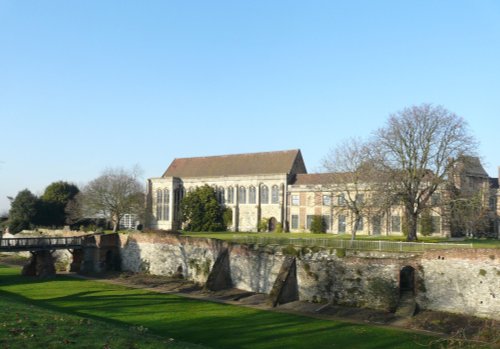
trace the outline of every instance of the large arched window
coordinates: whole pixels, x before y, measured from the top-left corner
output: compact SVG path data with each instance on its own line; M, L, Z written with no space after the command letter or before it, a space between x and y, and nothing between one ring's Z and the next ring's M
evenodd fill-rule
M244 204L246 203L246 188L242 186L239 187L238 202Z
M159 188L156 192L156 219L158 220L162 220L162 216L163 210L162 211L163 201L163 191L160 189Z
M262 205L263 204L268 204L269 202L269 190L267 186L266 185L262 185L261 188L261 194L260 196Z
M249 204L255 204L256 202L256 188L254 186L250 186L249 190L248 201Z
M275 204L279 203L279 187L277 185L273 185L275 186L272 186L271 203Z
M227 191L227 202L231 204L234 202L234 189L233 187L229 187Z
M163 219L168 221L169 219L169 202L170 198L169 191L168 189L164 189L163 196Z

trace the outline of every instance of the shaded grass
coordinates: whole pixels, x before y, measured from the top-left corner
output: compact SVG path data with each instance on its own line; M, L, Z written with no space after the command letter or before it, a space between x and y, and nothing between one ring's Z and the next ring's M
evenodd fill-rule
M86 281L60 276L52 280L42 281L18 276L19 269L0 267L0 296L44 308L128 326L142 326L148 329L151 333L193 343L199 343L216 348L326 348L414 348L420 343L429 343L431 338L406 332L385 328L322 320L312 318L190 299L173 295L162 294L91 281Z
M148 329L140 326L118 326L101 321L93 320L73 315L69 315L54 311L45 309L6 297L0 297L0 347L13 349L36 348L112 348L145 349L167 348L172 349L202 349L203 347L185 343L181 343L162 337L148 334Z

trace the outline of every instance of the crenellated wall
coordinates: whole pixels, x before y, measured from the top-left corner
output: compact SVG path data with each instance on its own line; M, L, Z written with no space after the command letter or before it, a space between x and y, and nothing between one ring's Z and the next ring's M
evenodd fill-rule
M126 271L143 272L159 275L179 275L202 284L206 282L219 253L227 249L229 257L229 269L233 287L254 292L271 293L286 256L296 257L296 278L299 299L316 302L331 302L335 304L390 310L394 310L399 300L401 269L408 267L415 272L413 280L415 298L421 308L500 319L500 250L452 250L432 252L421 254L347 251L340 249L298 248L275 246L257 246L236 244L218 240L194 238L174 235L137 234L121 235L121 249L122 269Z

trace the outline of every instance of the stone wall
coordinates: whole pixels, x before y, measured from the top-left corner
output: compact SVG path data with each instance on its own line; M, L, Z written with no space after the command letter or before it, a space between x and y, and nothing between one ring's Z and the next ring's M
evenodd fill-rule
M454 250L426 252L422 257L420 267L424 282L422 291L418 295L418 301L424 308L443 311L464 313L465 314L500 319L500 249L481 249L465 250Z
M401 270L406 267L414 271L412 290L420 307L426 309L452 312L500 319L500 250L451 250L420 254L348 251L340 249L298 248L275 246L254 246L235 244L217 240L192 238L182 236L143 234L121 235L122 270L172 276L179 275L204 285L220 252L227 249L229 254L229 269L233 287L253 292L270 293L287 255L296 257L296 276L299 299L315 302L331 302L335 304L390 310L394 310L399 302Z
M123 271L142 272L146 272L154 275L181 276L199 283L205 283L215 260L224 245L223 241L207 239L197 239L186 237L180 238L174 235L143 234L138 233L136 234L124 234L120 235L121 243L121 266Z

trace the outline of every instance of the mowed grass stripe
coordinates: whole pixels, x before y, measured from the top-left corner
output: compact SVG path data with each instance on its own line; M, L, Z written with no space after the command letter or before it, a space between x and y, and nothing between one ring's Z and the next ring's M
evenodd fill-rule
M51 349L70 348L114 348L137 349L199 349L208 348L188 343L180 342L167 338L150 334L146 329L140 327L117 325L102 321L93 320L74 315L63 314L57 311L45 309L6 297L0 297L0 348L16 349L37 348Z
M143 326L156 334L192 343L197 343L215 348L342 348L416 348L421 344L429 342L432 338L392 329L315 319L306 317L196 300L177 296L157 293L99 282L76 279L60 276L53 280L39 281L19 276L19 268L0 267L0 295L44 307L78 315L135 326Z

